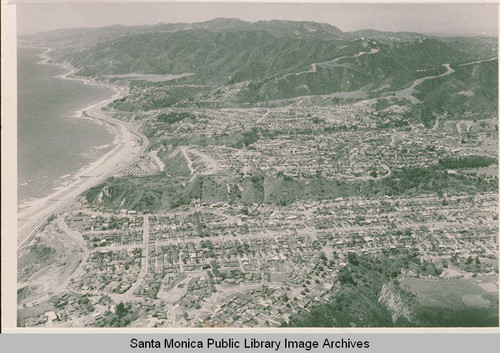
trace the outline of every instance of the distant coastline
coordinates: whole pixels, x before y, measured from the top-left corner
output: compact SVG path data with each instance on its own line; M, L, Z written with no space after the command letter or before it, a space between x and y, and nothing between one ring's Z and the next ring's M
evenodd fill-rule
M90 105L75 112L74 117L97 120L111 127L115 135L113 143L113 149L97 160L86 165L72 176L73 181L59 187L51 194L42 198L26 202L26 207L20 211L18 206L18 248L22 248L37 229L45 223L48 218L71 204L81 193L112 175L116 174L119 170L127 166L140 156L148 144L147 138L128 124L105 114L101 109L113 101L122 97L127 91L123 88L107 83L99 82L92 79L75 76L77 69L68 63L50 62L51 58L49 54L52 50L51 48L39 48L44 50L40 55L41 61L36 64L51 64L63 66L68 72L55 77L56 79L81 81L87 84L102 86L112 90L116 93L111 97Z

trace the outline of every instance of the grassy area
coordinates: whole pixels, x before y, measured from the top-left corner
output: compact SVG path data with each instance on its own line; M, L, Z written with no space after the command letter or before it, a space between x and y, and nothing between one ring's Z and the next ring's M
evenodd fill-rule
M429 279L408 278L401 283L401 287L415 294L419 305L416 313L420 319L432 326L455 327L481 327L498 326L498 286L493 285L499 281L497 275L490 275L473 278Z

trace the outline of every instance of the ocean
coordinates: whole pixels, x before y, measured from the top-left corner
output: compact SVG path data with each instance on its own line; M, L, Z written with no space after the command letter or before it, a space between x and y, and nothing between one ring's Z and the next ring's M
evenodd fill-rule
M62 66L53 64L41 64L40 55L44 50L29 48L18 48L18 137L17 141L18 163L18 209L22 209L30 201L48 196L57 188L66 184L85 166L97 160L112 149L115 136L112 131L99 121L75 117L76 112L92 104L111 97L114 93L111 89L82 82L78 80L66 80L54 78L67 72Z

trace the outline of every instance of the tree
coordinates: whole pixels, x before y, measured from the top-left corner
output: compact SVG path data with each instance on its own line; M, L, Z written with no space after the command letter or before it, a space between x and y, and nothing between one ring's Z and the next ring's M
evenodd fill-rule
M359 265L359 261L358 256L357 254L353 252L349 252L347 256L347 259L349 263L355 266L357 266Z
M350 272L344 267L339 273L337 277L337 278L341 284L355 284Z

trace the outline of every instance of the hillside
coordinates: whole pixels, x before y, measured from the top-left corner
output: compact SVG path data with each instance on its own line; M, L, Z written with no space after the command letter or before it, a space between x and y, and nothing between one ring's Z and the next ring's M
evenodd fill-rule
M141 97L125 97L120 105L128 110L157 109L172 106L211 106L215 107L248 106L326 105L357 101L369 98L388 99L394 104L403 105L416 101L426 104L433 114L452 113L467 111L490 113L494 111L497 103L496 66L496 61L486 61L496 57L496 43L488 38L431 37L414 33L390 33L367 30L345 33L333 26L306 22L276 21L261 21L252 23L231 19L218 19L202 23L166 25L161 24L153 27L116 28L111 26L99 32L103 41L60 58L79 68L78 75L120 82L130 75L129 84L133 87L150 90L151 94L145 96L140 89ZM444 65L449 65L455 73L438 79L428 79L445 73ZM147 75L172 76L172 79L147 80ZM410 87L414 90L414 98L403 92ZM92 30L89 38L96 39L96 32ZM485 60L484 64L466 65ZM138 100L142 106L133 107ZM413 87L422 78L422 83Z
M140 99L142 105L148 104L151 110L175 105L230 106L250 106L325 105L357 101L370 98L387 99L394 104L405 105L416 100L401 92L422 78L440 75L445 72L443 65L448 64L454 71L453 75L426 81L415 87L414 97L428 106L433 114L452 113L472 111L488 114L495 111L497 103L496 60L470 66L466 64L496 58L497 44L493 37L441 37L405 32L397 33L368 30L345 32L329 24L273 20L250 23L237 19L218 18L207 22L193 23L159 24L151 26L113 26L94 29L84 28L49 32L23 37L22 42L55 48L52 56L59 61L67 61L78 69L77 75L94 77L101 80L122 81L127 79L132 87L148 88L152 94ZM132 108L137 97L124 98L121 105L130 110L146 107ZM148 80L145 75L159 75L157 80ZM150 97L168 96L148 103Z
M381 254L358 256L353 253L348 257L349 261L342 267L334 281L334 286L326 302L293 315L286 327L494 327L498 326L498 296L489 290L486 284L498 281L498 275L493 275L446 279L438 277L443 268L438 269L434 263L421 260L410 252L399 252L393 249L392 253L384 250ZM416 277L406 277L404 274L410 272L415 273Z

